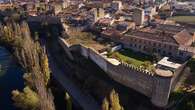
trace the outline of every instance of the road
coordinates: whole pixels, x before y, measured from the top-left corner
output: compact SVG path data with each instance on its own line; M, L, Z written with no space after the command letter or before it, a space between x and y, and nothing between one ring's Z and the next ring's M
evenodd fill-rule
M99 104L95 101L93 97L84 93L64 74L67 72L64 68L63 70L61 69L57 66L58 64L56 63L54 58L49 54L48 56L49 62L50 65L49 65L52 72L53 77L57 80L66 91L71 95L73 99L77 101L84 110L101 110Z

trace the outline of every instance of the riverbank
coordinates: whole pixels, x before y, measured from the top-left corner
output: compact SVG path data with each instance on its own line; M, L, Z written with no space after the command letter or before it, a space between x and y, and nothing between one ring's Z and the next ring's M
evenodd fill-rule
M9 51L4 48L0 47L0 63L1 67L0 78L0 101L1 109L4 110L19 110L13 104L13 102L11 98L11 91L17 89L22 90L24 86L23 75L23 71L21 67L16 63L13 57Z

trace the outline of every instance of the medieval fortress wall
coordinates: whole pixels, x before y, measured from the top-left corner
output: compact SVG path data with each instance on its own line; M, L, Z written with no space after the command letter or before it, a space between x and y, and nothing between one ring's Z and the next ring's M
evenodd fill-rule
M81 55L88 59L90 59L95 63L108 74L111 78L120 83L141 93L151 98L152 103L157 106L161 107L165 107L167 105L169 97L172 87L174 81L178 75L174 75L171 77L165 77L150 73L151 72L147 72L144 70L122 62L120 64L116 65L110 62L107 57L104 56L100 54L95 50L91 48L84 46L80 44L71 46L67 45L68 43L63 39L59 39L60 44L66 49L65 52L68 52L69 55L71 53L67 51L77 51L81 53Z

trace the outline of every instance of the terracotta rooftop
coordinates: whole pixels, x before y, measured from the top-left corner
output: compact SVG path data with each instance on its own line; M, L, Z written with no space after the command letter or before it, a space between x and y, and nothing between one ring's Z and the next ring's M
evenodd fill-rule
M184 27L172 25L160 24L162 25L159 25L155 28L158 30L164 31L172 33L177 33L185 29L184 28Z
M154 31L152 32L153 31L149 32L144 31L146 32L142 31L128 31L125 35L126 37L130 36L128 37L137 37L143 39L154 40L162 42L172 43L173 44L177 44L176 40L173 38L173 34L167 33L162 33L164 32L158 33Z
M164 24L161 24L157 25L156 29L160 31L166 31L167 32L176 34L176 33L180 32L185 29L190 33L191 33L191 34L195 32L195 29L194 29L190 27L179 26L175 25Z
M110 24L112 20L113 19L106 18L103 18L99 19L97 23L100 24Z
M102 30L102 34L106 35L110 37L120 37L120 31L118 31L115 29L107 29L103 31Z
M148 27L137 30L131 30L126 33L125 36L129 36L134 37L144 38L150 40L154 40L162 42L170 43L178 45L186 45L186 43L193 38L193 34L192 36L191 33L184 29L184 27L171 25L160 25L154 28L155 27Z
M192 37L186 30L184 30L180 32L175 35L174 37L178 44L182 45L186 45L187 42L191 39L192 39L193 35Z

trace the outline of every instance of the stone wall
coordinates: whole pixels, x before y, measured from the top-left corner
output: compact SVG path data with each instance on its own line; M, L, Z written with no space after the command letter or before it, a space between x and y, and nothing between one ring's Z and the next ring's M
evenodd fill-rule
M81 55L85 57L85 58L89 58L95 63L102 69L105 71L107 71L107 63L106 59L102 56L95 50L91 48L85 47L87 46L79 45L80 47L80 51Z
M153 91L151 98L151 102L155 105L161 107L165 107L168 103L169 96L171 91L172 82L172 78L168 77L155 76L153 80L154 80L154 84Z
M122 62L120 64L116 65L112 64L106 57L99 54L98 52L91 48L78 44L79 45L76 45L69 47L69 50L74 51L79 51L83 57L91 59L94 63L95 63L108 74L111 78L120 83L141 93L151 98L152 103L157 106L161 107L165 107L166 106L168 102L169 96L172 86L172 81L173 83L175 78L171 77L167 77L159 76L153 73L147 72L144 70ZM66 43L63 44L61 43L62 46L66 45ZM65 41L64 39L63 42Z
M183 71L188 61L187 61L184 63L183 64L180 68L176 70L172 79L172 88L170 89L174 90L175 87L179 79L180 79L181 73L184 73L181 71Z
M154 82L152 75L151 73L151 75L147 73L143 73L143 71L141 70L139 70L135 68L130 67L130 65L123 63L120 64L116 66L111 64L112 63L107 63L108 66L107 71L108 75L114 79L115 80L126 86L131 88L149 97L153 96L152 95L153 88Z
M74 59L70 51L69 50L70 45L64 40L66 39L59 39L59 41L60 45L64 45L62 46L66 53L68 57L72 60Z

